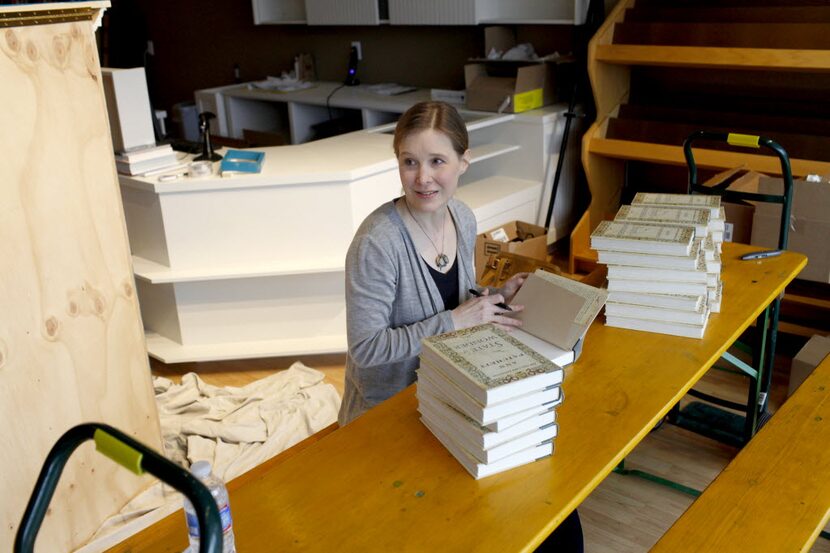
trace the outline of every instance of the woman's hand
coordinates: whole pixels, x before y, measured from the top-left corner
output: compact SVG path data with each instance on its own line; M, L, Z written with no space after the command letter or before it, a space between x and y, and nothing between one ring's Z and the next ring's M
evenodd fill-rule
M451 312L455 329L457 330L487 323L492 323L506 331L521 326L522 322L511 316L511 311L506 311L496 305L505 301L504 297L500 294L489 295L489 290L485 289L480 297L474 297L461 304ZM517 305L510 305L513 314L523 310L525 306Z
M515 274L506 281L500 290L501 295L505 298L505 302L509 303L514 297L526 280L530 273L526 272L521 272Z

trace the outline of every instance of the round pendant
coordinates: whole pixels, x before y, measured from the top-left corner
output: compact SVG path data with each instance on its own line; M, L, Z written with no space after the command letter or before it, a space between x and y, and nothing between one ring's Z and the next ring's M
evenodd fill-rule
M438 269L442 269L448 265L449 263L449 259L446 254L440 253L435 259L436 267L437 265Z

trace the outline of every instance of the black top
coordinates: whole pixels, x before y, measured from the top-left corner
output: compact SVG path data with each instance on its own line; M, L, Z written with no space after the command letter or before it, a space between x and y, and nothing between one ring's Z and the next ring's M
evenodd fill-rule
M454 258L451 269L445 273L440 272L428 265L430 273L441 295L446 310L451 310L459 305L458 265Z

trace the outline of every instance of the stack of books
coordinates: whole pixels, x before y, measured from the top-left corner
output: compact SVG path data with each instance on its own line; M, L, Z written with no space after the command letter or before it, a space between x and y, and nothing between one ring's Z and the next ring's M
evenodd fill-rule
M550 456L553 452L553 441L558 431L555 408L563 399L561 388L564 374L562 368L506 332L487 324L423 339L417 386L418 409L423 423L474 478L478 479Z
M606 324L617 327L697 338L703 338L710 313L720 312L722 302L721 251L725 222L719 196L638 193L631 205L621 207L614 220L601 223L591 235L591 245L598 253L598 261L608 266L608 297L606 305Z
M164 171L178 166L179 164L176 153L168 143L164 145L155 145L124 152L120 152L115 155L116 167L118 173L135 176Z

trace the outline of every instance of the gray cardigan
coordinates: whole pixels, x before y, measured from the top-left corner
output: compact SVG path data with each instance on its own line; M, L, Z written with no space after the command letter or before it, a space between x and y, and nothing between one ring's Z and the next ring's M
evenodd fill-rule
M339 415L339 424L347 424L372 407L404 389L415 381L422 338L454 330L450 311L445 310L442 298L425 262L417 250L394 204L391 200L371 213L360 226L348 250L345 265L348 354L346 364L344 395ZM460 201L452 199L448 205L458 236L457 255L460 303L469 299L468 289L475 285L473 256L476 233L476 222L472 211Z

